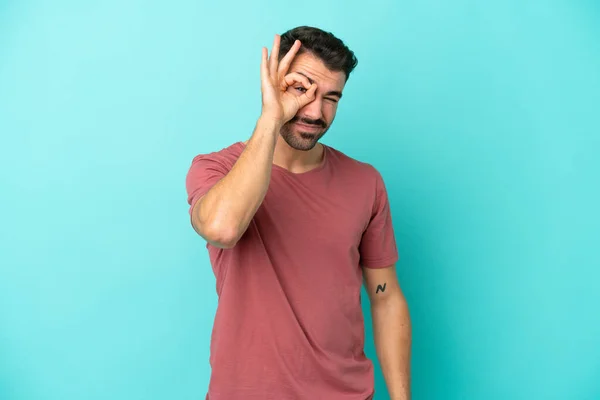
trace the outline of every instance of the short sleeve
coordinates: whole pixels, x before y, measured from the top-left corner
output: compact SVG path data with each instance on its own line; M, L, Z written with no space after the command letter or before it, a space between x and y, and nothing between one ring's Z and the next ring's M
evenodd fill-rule
M186 176L186 181L187 199L189 206L189 213L191 217L193 208L198 199L204 195L221 179L229 172L225 165L216 157L214 153L209 154L204 154L196 156L193 160L190 168Z
M362 236L359 248L360 256L360 266L367 268L381 268L389 266L397 262L399 258L392 221L391 212L386 188L381 174L376 170L376 180L375 199L370 221L365 231Z

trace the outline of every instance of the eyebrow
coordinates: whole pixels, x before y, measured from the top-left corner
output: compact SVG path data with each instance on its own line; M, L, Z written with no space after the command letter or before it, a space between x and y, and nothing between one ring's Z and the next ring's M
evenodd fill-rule
M326 93L325 92L325 96L336 96L341 99L342 97L342 93L339 91L330 91ZM303 73L298 71L295 72L307 78L309 82L309 83L313 84L314 82L314 80L310 78L310 77Z

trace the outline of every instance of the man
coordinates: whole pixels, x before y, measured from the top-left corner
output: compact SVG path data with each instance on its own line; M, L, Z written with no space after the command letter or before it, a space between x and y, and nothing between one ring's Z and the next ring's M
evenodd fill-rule
M212 336L210 361L212 370L207 399L214 400L294 399L357 400L373 399L374 390L373 364L364 354L364 326L360 295L363 280L370 299L377 355L392 399L408 399L411 330L407 305L396 277L395 267L398 257L385 185L377 169L319 142L333 121L346 81L357 62L353 53L335 36L316 28L300 27L275 37L271 54L263 47L261 67L262 111L250 139L193 159L186 181L192 226L205 239L216 281L219 299Z

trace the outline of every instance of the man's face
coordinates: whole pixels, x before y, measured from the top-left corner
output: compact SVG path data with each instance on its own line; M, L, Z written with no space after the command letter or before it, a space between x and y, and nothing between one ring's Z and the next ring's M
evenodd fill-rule
M309 80L317 84L315 99L299 110L295 116L282 127L281 134L285 141L294 149L305 151L311 150L326 132L334 120L337 108L346 80L345 73L341 71L332 72L317 58L309 53L302 53L294 58L288 73L295 72L306 76ZM289 87L287 91L300 95L307 91L299 82Z

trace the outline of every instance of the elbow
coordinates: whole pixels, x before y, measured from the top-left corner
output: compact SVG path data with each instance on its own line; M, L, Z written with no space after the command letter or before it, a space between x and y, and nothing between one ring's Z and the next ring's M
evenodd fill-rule
M228 249L233 248L236 244L240 237L238 230L235 225L221 217L215 217L214 213L207 215L205 213L201 213L201 201L198 201L192 213L192 224L196 232L209 243L214 246L219 248Z
M201 230L200 235L208 242L212 245L219 248L228 249L234 248L239 239L239 235L238 235L236 230L227 227L215 225L208 225Z
M408 309L408 305L405 298L402 293L398 291L398 292L387 294L386 295L374 298L371 301L371 308L374 310L381 310L385 312L396 311L403 311Z
M238 240L237 236L228 235L224 235L222 236L218 236L210 243L219 248L226 249L230 249L235 247L238 241Z

